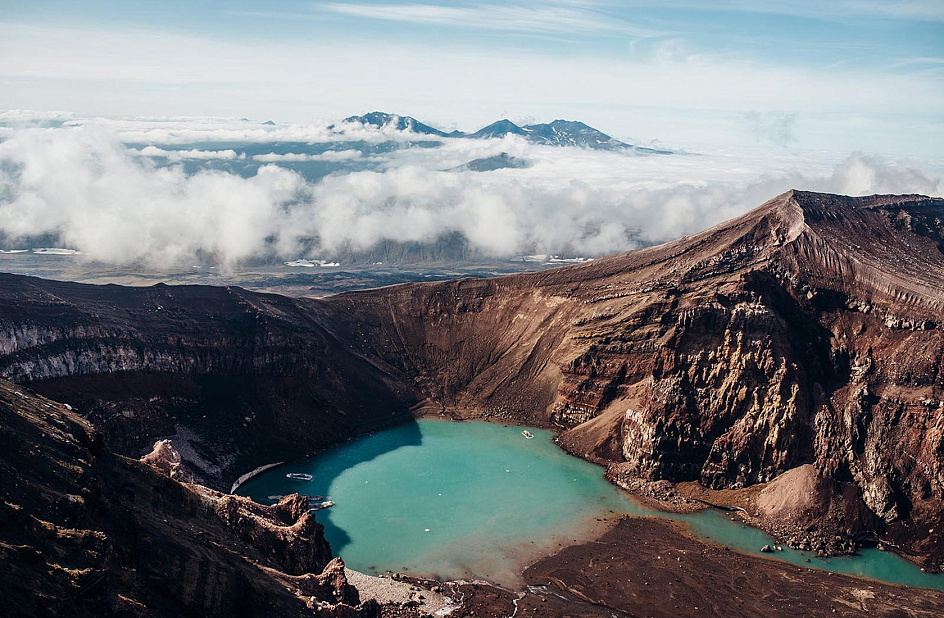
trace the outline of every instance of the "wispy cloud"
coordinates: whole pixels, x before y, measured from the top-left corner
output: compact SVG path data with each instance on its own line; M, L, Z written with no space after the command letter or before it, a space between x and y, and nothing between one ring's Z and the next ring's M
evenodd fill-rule
M924 69L932 71L938 71L944 68L944 57L912 57L897 62L891 67L895 69L907 67L912 68Z
M776 112L763 113L752 111L744 114L744 122L748 129L760 139L764 139L780 145L785 145L796 141L794 130L798 114L794 113Z
M749 144L742 117L746 112L800 114L793 133L797 147L873 151L896 155L941 157L944 81L928 72L940 71L940 64L925 63L896 68L855 65L805 65L735 54L710 54L666 38L620 56L546 55L516 48L452 46L432 47L420 40L410 46L380 39L286 41L246 44L143 30L109 30L0 24L0 108L67 109L119 117L141 114L247 116L305 123L288 127L236 125L215 130L225 139L264 141L277 133L316 142L325 132L314 123L315 118L337 118L374 109L413 115L426 122L474 130L501 117L533 116L541 122L559 118L580 119L618 138L657 139L688 149L721 144L736 146ZM180 143L198 140L199 127L190 122L167 127L140 125L140 142L155 143L161 130L174 134ZM847 125L852 118L861 121L851 130Z
M583 3L562 3L545 2L531 3L481 4L461 7L430 4L387 4L379 5L340 3L329 3L314 5L322 10L353 17L420 24L452 26L468 29L508 31L549 34L560 33L578 34L601 33L630 35L644 37L665 35L662 31L638 26L610 16L605 16L596 11L594 6Z
M670 9L681 10L696 10L702 12L730 12L763 13L835 20L866 17L882 17L906 20L937 22L944 22L944 4L938 0L835 0L828 2L813 0L765 0L761 2L754 0L718 0L710 2L704 2L696 0L618 0L620 5L625 7Z
M805 9L815 14L819 11L836 16L853 14L858 15L875 16L938 22L944 22L944 4L938 0L844 0L834 4L818 2L805 2L798 6L792 2L795 9ZM792 3L784 2L780 6L789 7Z

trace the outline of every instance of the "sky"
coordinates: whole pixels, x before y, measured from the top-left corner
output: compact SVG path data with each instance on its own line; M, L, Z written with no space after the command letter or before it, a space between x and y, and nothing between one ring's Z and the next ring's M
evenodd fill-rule
M670 240L736 216L791 188L857 195L876 193L944 194L944 3L940 0L769 0L637 0L514 0L507 2L275 1L0 0L0 252L34 247L40 242L78 251L79 260L173 268L209 260L232 270L251 260L333 259L387 241L431 242L458 233L489 259L551 254L594 257ZM410 115L441 129L472 131L504 117L523 124L577 119L631 144L672 150L672 156L538 146L516 136L488 140L427 138L337 120L374 110ZM503 153L517 157L525 166L482 173L460 169L469 161Z
M218 0L146 2L123 0L0 0L0 109L63 110L91 117L215 116L302 123L339 118L376 109L411 115L439 127L473 130L504 116L520 122L576 118L632 143L690 150L760 147L770 150L853 152L934 161L944 159L944 6L940 0L793 0L633 1L556 0L496 2L350 2Z

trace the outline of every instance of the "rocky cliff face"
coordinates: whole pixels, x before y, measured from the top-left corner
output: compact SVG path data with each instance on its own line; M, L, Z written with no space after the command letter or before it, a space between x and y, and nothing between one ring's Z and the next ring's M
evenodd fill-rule
M378 616L380 608L373 602L361 604L356 591L343 580L343 563L332 559L322 528L308 512L306 501L294 494L271 508L192 484L181 484L145 463L114 455L87 421L63 406L0 380L0 587L0 598L6 615L145 616L189 615L196 616ZM158 455L147 460L158 467L172 446L163 444Z
M819 528L851 538L870 531L921 555L935 569L944 561L944 233L944 201L917 196L844 197L792 191L741 217L679 241L562 269L495 279L398 286L312 301L204 288L99 288L8 277L0 290L0 374L82 407L123 450L140 454L158 437L170 436L198 475L222 486L244 470L409 417L410 409L464 416L483 415L562 428L561 444L580 456L610 464L612 477L697 482L713 489L739 489L771 481L807 463L822 480L811 487L839 487L835 521L810 520L803 509L793 509L796 529Z
M561 443L579 455L614 465L619 474L656 480L697 481L712 489L740 488L770 481L799 465L811 463L823 478L855 485L848 500L861 500L883 523L852 515L840 522L797 521L797 529L820 526L851 537L868 527L925 555L929 567L944 562L942 535L944 391L944 201L915 196L853 198L792 191L731 222L669 244L544 273L485 281L465 281L344 295L325 301L337 309L333 331L391 374L415 377L424 394L437 406L481 411L521 421L552 423L565 428ZM853 503L846 511L861 513Z
M123 288L116 286L86 286L0 274L0 377L31 384L45 395L72 404L106 434L112 448L135 458L149 450L157 437L171 437L198 480L226 489L239 474L264 464L305 454L353 435L410 419L410 392L352 353L321 326L309 304L284 297L254 294L236 288L181 287Z

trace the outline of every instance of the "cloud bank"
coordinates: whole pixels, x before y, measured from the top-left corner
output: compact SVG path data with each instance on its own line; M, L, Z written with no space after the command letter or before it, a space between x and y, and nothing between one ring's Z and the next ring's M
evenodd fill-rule
M250 259L330 258L340 252L366 250L384 240L430 242L445 234L460 233L483 256L510 257L538 253L598 256L667 240L702 229L743 212L792 187L856 195L895 192L944 194L944 182L939 174L861 154L799 167L800 157L765 158L761 164L753 156L723 155L641 157L531 145L513 136L500 140L448 140L440 148L405 148L384 154L379 170L331 174L316 183L278 164L282 155L261 158L265 163L249 178L208 168L188 174L182 164L159 165L151 153L179 153L180 159L228 160L238 156L233 150L162 150L155 146L133 149L111 128L92 123L84 126L8 128L0 145L0 235L10 248L38 236L56 236L63 246L81 251L87 259L117 264L143 263L157 267L187 265L198 259L231 267ZM531 167L482 173L444 171L458 164L502 152L530 160ZM362 155L356 150L330 156L353 159Z
M338 151L328 151L321 153L314 154L302 153L287 153L283 154L273 153L259 154L252 157L254 160L268 163L287 162L305 162L316 161L337 162L354 160L362 157L363 153L358 150L342 150Z

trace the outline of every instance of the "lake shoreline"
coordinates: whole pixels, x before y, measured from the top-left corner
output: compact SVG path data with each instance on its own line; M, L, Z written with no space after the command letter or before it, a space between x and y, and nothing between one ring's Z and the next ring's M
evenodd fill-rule
M689 514L707 510L712 507L704 502L691 499L694 493L678 485L670 484L673 500L661 499L650 491L640 491L621 483L610 474L609 466L604 466L599 462L580 457L562 447L558 439L560 428L546 427L541 429L554 432L555 436L552 441L560 452L592 464L603 472L608 484L637 504L648 510L656 511L649 517L664 519L661 513L667 516ZM569 547L592 543L619 524L607 516L608 522L589 521L573 528L569 534L555 535L556 548L553 544L522 553L514 562L518 569L513 584L508 577L496 578L515 587L520 586L524 572L534 564L550 558ZM494 425L518 429L523 427L538 428L533 426L525 426L499 419L480 416L474 418L462 417L457 421L452 414L428 414L420 414L418 420L445 422L484 422ZM777 555L761 556L757 555L762 543L755 549L742 548L734 550L746 556L761 559L776 565L794 564ZM745 518L733 518L729 512L729 518L766 534L771 533ZM713 543L712 538L703 538L692 530L686 534L706 546ZM850 576L891 585L897 585L891 582L866 575L855 574ZM294 462L285 462L261 467L253 471L253 476L278 465L292 464ZM828 573L828 566L809 566L818 570ZM844 555L837 559L847 559ZM343 548L339 553L344 556ZM439 580L451 579L446 577Z
M462 408L446 410L438 410L428 404L415 407L416 420L423 419L458 422L484 422L523 428L536 427L556 433L553 442L565 453L603 468L606 480L646 508L672 515L687 514L710 510L719 506L725 511L727 506L737 521L768 534L777 544L786 544L786 540L776 528L763 519L749 516L740 505L731 506L725 503L733 492L748 496L756 496L767 484L762 482L740 490L713 490L702 486L696 482L678 483L667 481L648 481L637 477L628 482L622 482L617 472L618 464L587 456L564 443L561 438L566 429L551 423L541 422L537 419L529 419L529 425L520 424L507 417L487 414L474 409ZM887 542L883 549L924 570L923 556L910 554L903 551L893 543ZM856 557L865 546L858 545L853 551L826 552L824 557Z
M530 564L572 544L591 541L609 529L619 515L638 509L634 501L603 478L601 469L562 451L552 443L553 433L533 427L537 440L527 440L516 426L493 423L444 423L427 419L341 445L307 460L294 460L248 480L237 492L267 505L266 496L298 492L329 496L336 506L315 516L325 527L327 540L350 567L371 575L389 571L436 574L439 578L483 577L504 585L521 585L521 572ZM284 479L286 471L313 474L314 480L303 487ZM376 543L384 543L390 547L375 555ZM392 547L387 541L392 533L399 539Z
M456 600L458 606L449 615L453 618L468 618L484 616L514 616L528 618L612 618L613 614L659 616L705 616L760 615L778 618L801 616L828 617L839 615L907 615L919 618L936 618L944 604L944 591L893 584L867 578L838 574L735 551L692 535L683 522L651 517L625 516L598 538L590 542L572 545L529 565L522 574L526 586L512 590L481 579L441 581L414 574L390 574L383 577L409 583L418 590L438 590Z
M553 578L563 582L580 580L580 593L611 607L628 612L634 604L668 613L700 612L724 614L739 613L814 615L854 609L853 602L861 604L857 609L865 610L866 596L857 591L866 590L872 600L896 609L910 608L929 612L944 606L944 591L900 585L864 577L840 574L743 553L695 536L683 523L661 519L628 517L594 543L569 548L526 569L525 578L530 585L552 585ZM608 570L634 573L628 578L603 577ZM837 598L845 600L828 609L830 602Z

